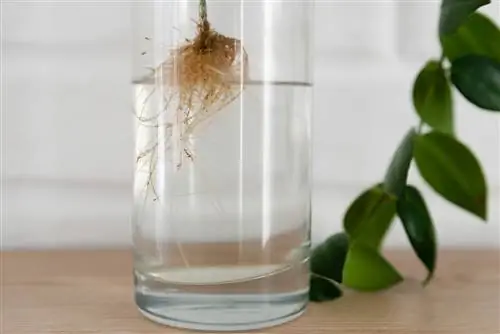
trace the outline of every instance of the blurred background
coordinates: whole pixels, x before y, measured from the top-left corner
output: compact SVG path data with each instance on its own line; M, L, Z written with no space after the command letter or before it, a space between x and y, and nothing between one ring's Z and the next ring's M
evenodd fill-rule
M44 1L3 0L1 12L2 38L2 103L1 107L2 169L2 248L118 247L130 245L130 214L132 206L133 140L131 88L130 5L127 1ZM439 0L316 1L315 19L315 73L314 144L313 242L317 243L341 228L342 215L350 202L359 192L381 180L394 150L410 126L418 124L411 102L411 87L417 72L430 57L440 57L437 32ZM423 187L436 223L440 244L445 247L500 247L500 140L500 119L497 115L477 110L456 94L457 126L460 138L472 148L482 162L489 184L489 222L485 224L437 196L413 172L410 182ZM409 247L402 227L395 223L387 241L388 247ZM500 6L498 0L482 11L500 23Z

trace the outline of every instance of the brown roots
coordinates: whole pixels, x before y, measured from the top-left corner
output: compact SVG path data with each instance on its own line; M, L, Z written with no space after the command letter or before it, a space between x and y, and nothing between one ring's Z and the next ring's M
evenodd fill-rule
M196 154L189 146L189 141L195 131L228 105L239 97L243 89L248 73L248 57L240 40L225 36L212 29L206 18L200 18L197 27L197 34L192 40L188 40L170 53L165 61L152 73L162 85L163 90L166 94L164 110L160 112L167 118L163 123L156 120L155 124L164 124L165 129L168 134L167 145L172 151L175 167L180 169L185 159L194 161ZM152 160L151 151L139 152L137 163L144 159ZM148 187L154 182L149 178ZM153 179L155 172L150 169ZM153 143L154 151L158 145Z
M177 111L184 127L184 135L190 135L199 124L233 101L240 95L247 71L248 57L239 40L222 35L211 29L208 22L203 21L198 24L198 33L194 39L181 46L173 52L161 68L165 84L172 89L177 101Z

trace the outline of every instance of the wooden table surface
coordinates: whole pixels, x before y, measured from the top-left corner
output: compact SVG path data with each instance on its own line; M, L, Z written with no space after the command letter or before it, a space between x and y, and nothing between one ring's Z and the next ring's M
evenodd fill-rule
M400 334L500 334L500 259L497 251L441 251L439 258L439 269L435 280L424 290L416 280L424 276L424 270L410 252L389 253L390 260L410 279L393 289L379 293L349 293L339 300L320 304L311 304L303 317L288 324L254 332L261 333L317 334L322 333L363 334L379 333ZM129 251L46 251L42 252L1 252L1 284L0 333L5 334L77 334L105 333L110 334L186 333L179 330L157 325L143 318L136 310L132 297L131 257Z

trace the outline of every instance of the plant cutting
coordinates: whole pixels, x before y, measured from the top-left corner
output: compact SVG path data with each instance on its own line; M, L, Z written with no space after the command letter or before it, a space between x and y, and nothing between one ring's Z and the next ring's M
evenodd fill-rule
M469 147L461 141L454 125L455 121L453 91L457 92L481 111L500 112L500 30L490 18L480 12L481 7L490 4L491 0L442 0L438 33L442 54L427 61L416 76L411 95L414 109L421 122L410 129L397 147L383 179L379 183L372 185L351 202L343 217L343 231L329 237L313 250L311 258L310 300L318 302L335 299L342 296L342 286L359 291L377 291L389 288L401 282L404 276L381 253L383 242L390 225L397 219L401 222L414 252L429 272L423 280L424 286L431 282L436 268L438 245L434 222L423 195L417 187L408 183L409 168L415 168L432 190L450 203L484 221L488 218L488 196L487 181L479 160Z
M152 91L141 101L142 105L136 115L138 124L143 127L155 128L162 127L166 130L162 140L156 140L137 153L136 162L139 169L145 169L148 176L144 186L146 193L152 192L156 200L159 196L154 186L154 178L157 160L157 149L164 141L168 149L174 150L173 163L177 169L181 168L185 160L193 162L196 157L196 153L190 146L190 137L201 127L208 122L228 105L234 102L242 93L243 85L237 85L239 79L247 75L248 58L240 40L220 34L212 26L208 18L207 0L200 0L195 36L191 38L185 38L185 41L168 52L168 56L160 65L153 67L146 79L152 82L159 79L164 96L165 103L161 110L154 115L144 115L145 110L156 92ZM160 118L166 118L161 125ZM168 113L171 109L175 112ZM152 40L146 36L146 40ZM147 51L141 54L146 55Z

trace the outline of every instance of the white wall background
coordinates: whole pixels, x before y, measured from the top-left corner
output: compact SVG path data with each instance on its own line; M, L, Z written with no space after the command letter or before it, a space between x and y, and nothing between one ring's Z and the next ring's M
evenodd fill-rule
M2 5L2 244L3 248L108 247L130 245L130 226L132 159L133 144L129 87L129 8L125 2L39 1L3 0ZM416 72L428 58L439 56L436 32L439 4L438 0L318 1L315 22L315 47L316 85L314 119L314 159L313 238L316 243L340 228L342 215L346 207L358 192L380 180L396 146L408 127L417 123L410 102L410 90ZM457 96L458 128L461 138L473 148L482 162L489 182L489 223L485 224L441 199L425 187L442 246L469 247L498 247L500 242L499 196L500 178L499 117L477 110ZM391 247L408 246L403 231L396 223L387 242ZM496 0L486 11L500 23L500 4ZM419 186L424 183L414 174L411 180Z

